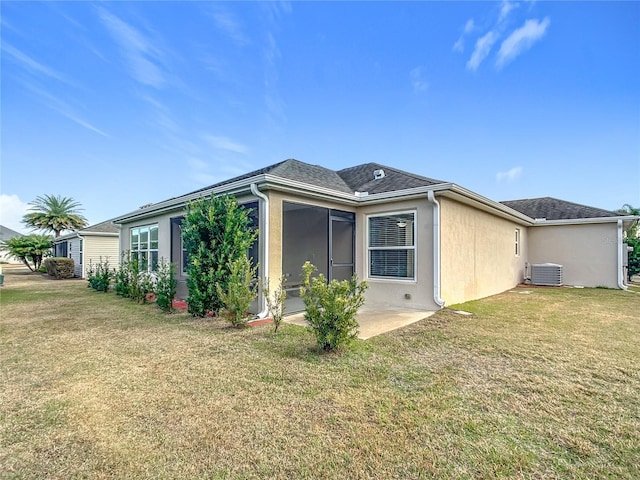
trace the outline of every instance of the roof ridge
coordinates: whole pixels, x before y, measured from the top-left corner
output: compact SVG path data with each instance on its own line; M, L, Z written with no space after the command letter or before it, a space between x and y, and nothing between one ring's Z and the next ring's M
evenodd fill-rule
M375 162L367 162L342 169L336 172L342 177L340 173L345 171L363 167L367 165L371 165L379 167L384 170L390 170L416 179L429 181L435 183L448 183L448 182L414 173L394 167L382 164Z

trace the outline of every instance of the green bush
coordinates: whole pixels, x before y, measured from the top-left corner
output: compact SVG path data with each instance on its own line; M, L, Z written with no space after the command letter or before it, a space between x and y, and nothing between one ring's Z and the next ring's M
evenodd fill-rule
M235 198L226 195L218 197L213 196L202 198L188 203L186 215L182 225L183 242L189 258L187 286L189 294L188 308L191 315L203 317L210 311L217 313L225 306L218 293L220 288L222 292L227 292L230 273L230 267L237 258L245 257L252 244L257 237L257 230L252 230L249 212L238 204Z
M257 267L251 267L251 262L246 256L233 260L229 265L229 275L226 290L223 290L220 285L216 285L218 295L224 306L220 311L221 316L225 318L230 322L232 326L239 327L245 326L250 314L248 312L250 304L257 296L257 286L255 279Z
M47 274L57 279L66 279L73 278L74 274L74 263L73 259L64 257L52 257L44 259L44 263L43 261Z
M88 271L88 287L100 292L107 292L109 289L111 281L115 274L113 269L109 267L108 257L103 261L101 256L99 262L94 265L90 260Z
M357 311L364 303L364 293L368 286L365 282L358 282L355 275L349 280L327 282L323 274L313 278L310 276L318 269L308 261L303 266L303 284L300 291L306 309L305 317L316 337L318 346L325 351L333 351L349 343L358 336L358 327L356 317Z
M277 287L272 292L269 278L264 278L262 286L267 305L267 308L274 324L274 332L277 332L284 316L285 310L286 291L284 286L286 279L283 275L279 280Z
M632 276L640 274L640 238L636 237L630 237L625 240L625 242L628 246L633 247L633 251L629 252L628 263L628 280L631 280Z
M170 313L173 311L173 300L176 294L177 283L174 277L175 268L173 263L169 262L162 258L158 265L158 269L156 273L156 283L155 287L156 303L157 305L162 311Z
M132 259L127 251L123 256L118 270L115 274L115 280L114 289L117 294L126 298L130 298L139 303L145 303L147 294L152 293L154 289L151 275L145 271L140 271L138 258L135 255Z

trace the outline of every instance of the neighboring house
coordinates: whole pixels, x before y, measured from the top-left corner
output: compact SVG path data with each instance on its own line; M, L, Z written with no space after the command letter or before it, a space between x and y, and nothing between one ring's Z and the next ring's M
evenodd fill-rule
M111 221L106 221L68 234L62 235L53 240L53 255L57 257L66 257L74 259L74 276L86 279L89 267L107 259L111 268L118 268L120 256L119 243L119 227Z
M182 246L180 227L188 201L215 194L232 194L252 211L252 217L260 232L258 242L249 254L259 262L259 275L275 279L285 276L289 293L288 312L301 308L298 292L302 264L309 259L329 279L347 279L354 273L369 283L365 301L371 306L382 305L430 310L502 292L522 282L529 263L555 262L564 265L566 282L589 286L623 287L621 227L637 218L549 199L541 204L554 205L557 218L540 206L543 215L525 208L535 200L498 203L455 184L428 178L378 164L369 163L336 171L290 159L182 196L146 206L113 220L121 225L120 250L135 252L148 270L154 270L160 257L176 264L179 296L186 298L186 255ZM265 313L262 297L257 311Z
M11 229L7 227L0 225L0 243L11 239L12 238L22 236L22 234ZM0 250L0 263L14 263L18 261L4 250Z

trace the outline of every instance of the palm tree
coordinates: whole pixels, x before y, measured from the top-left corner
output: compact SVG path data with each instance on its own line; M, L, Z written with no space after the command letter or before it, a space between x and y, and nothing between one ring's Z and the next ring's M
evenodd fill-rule
M80 209L80 204L72 198L50 195L38 196L35 201L31 202L31 212L24 215L22 222L29 227L54 232L56 237L60 236L61 231L66 230L76 230L87 226L87 221L85 217L79 214Z
M630 204L625 204L619 209L615 212L623 215L636 216L640 216L640 208L631 206ZM639 221L638 223L637 219L626 231L627 234L627 238L634 238L638 236Z

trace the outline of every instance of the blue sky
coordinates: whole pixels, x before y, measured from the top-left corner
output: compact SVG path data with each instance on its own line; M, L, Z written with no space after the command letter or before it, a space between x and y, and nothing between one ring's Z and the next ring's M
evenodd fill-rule
M640 202L640 2L205 2L1 2L1 162L0 223L18 231L27 203L44 193L69 196L80 202L90 223L97 223L133 210L289 158L338 169L366 162L376 162L461 185L496 201L549 196L609 209Z

